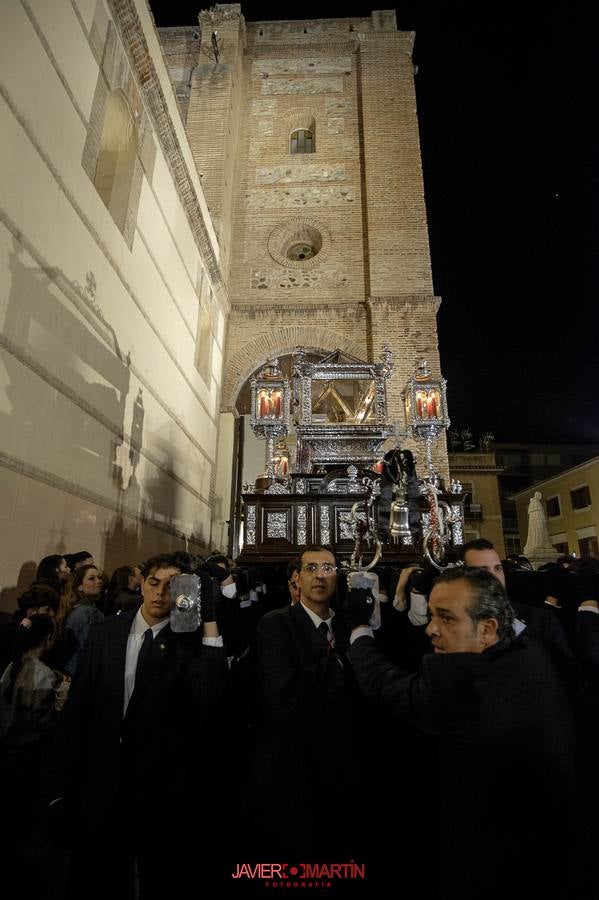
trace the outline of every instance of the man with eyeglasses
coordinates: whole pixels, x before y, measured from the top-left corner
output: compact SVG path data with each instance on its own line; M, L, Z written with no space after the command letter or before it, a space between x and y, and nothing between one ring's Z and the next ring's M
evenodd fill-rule
M596 898L596 877L588 878L582 867L585 857L586 837L580 812L576 766L578 749L575 718L568 693L543 643L514 630L514 613L500 578L479 566L445 570L434 586L429 597L429 621L426 630L434 652L424 656L418 674L392 664L376 646L367 623L371 609L362 596L349 596L343 614L352 632L348 657L364 694L407 728L423 735L436 757L431 760L425 746L408 771L401 774L404 810L420 800L427 812L425 840L404 855L411 860L424 850L428 851L429 897L462 900L515 896ZM560 835L550 862L546 858L548 823L559 823ZM469 856L466 865L456 865L465 847ZM496 860L511 860L513 865L496 865Z
M300 602L270 612L260 619L257 629L258 668L265 716L248 793L248 813L257 848L262 854L332 852L331 841L338 839L345 853L359 851L359 844L341 843L344 827L355 820L347 814L352 785L359 770L354 755L357 745L354 729L354 703L360 699L343 657L349 635L345 624L332 608L338 581L337 562L332 549L322 546L307 546L299 558ZM334 835L328 830L323 848L322 816L334 815ZM352 824L352 836L357 841L357 831Z

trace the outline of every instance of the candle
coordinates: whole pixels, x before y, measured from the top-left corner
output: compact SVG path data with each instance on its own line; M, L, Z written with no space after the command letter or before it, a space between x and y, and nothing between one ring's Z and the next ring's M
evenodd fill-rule
M263 389L259 394L258 402L259 410L259 417L264 418L268 416L270 412L270 404L267 392Z
M437 391L430 391L428 395L427 402L427 413L429 417L438 417L438 396Z

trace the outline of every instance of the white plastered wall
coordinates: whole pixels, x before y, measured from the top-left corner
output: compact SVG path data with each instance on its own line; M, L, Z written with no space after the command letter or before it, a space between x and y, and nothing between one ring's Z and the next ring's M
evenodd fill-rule
M219 310L209 385L196 373L194 358L199 303L196 288L204 264L158 140L152 173L144 172L132 246L127 245L81 164L99 72L89 39L94 23L108 21L108 10L100 0L27 0L5 0L0 6L0 460L0 542L0 609L8 609L36 563L43 555L88 549L106 569L187 544L201 547L209 544L223 354L224 313ZM146 4L136 4L150 47L158 47ZM172 91L160 57L155 60L165 95ZM192 160L179 121L176 131L188 160Z

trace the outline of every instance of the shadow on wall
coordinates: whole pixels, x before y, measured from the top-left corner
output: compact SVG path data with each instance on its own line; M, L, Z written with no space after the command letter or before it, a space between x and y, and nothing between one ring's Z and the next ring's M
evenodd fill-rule
M22 564L17 580L17 585L3 588L0 592L0 610L14 610L17 606L17 598L26 591L34 580L37 572L38 563L32 560L28 560Z
M4 397L0 408L1 452L24 462L26 472L39 469L56 482L61 478L76 494L109 487L114 497L118 487L113 469L123 438L125 412L130 379L129 359L122 356L114 331L105 321L95 300L96 288L93 272L88 273L86 288L70 281L57 269L48 270L27 266L19 255L21 246L15 239L9 261L12 283L2 336L4 372ZM53 284L71 300L78 316L55 297L51 288Z
M207 556L209 552L201 534L192 534L189 539L161 530L155 521L145 520L143 510L138 521L118 514L114 517L109 530L104 535L103 546L104 570L109 576L118 567L126 564L139 565L154 554L186 550L191 553Z
M0 342L2 361L0 371L0 464L17 485L12 515L4 522L12 531L10 554L13 574L19 564L18 556L39 558L50 553L75 552L93 536L93 506L96 498L116 506L123 491L123 460L134 476L143 439L143 401L140 391L134 404L127 404L130 382L130 360L121 353L116 336L97 305L94 273L88 272L86 287L68 280L60 270L30 266L20 243L15 238L8 262L12 280ZM0 601L19 595L21 575L17 586L3 590ZM126 418L135 440L131 447L123 444ZM61 301L56 297L61 292L68 299Z
M174 460L168 425L160 434L152 434L151 452L157 467L142 453L147 443L143 389L131 390L131 359L122 353L113 327L107 322L97 300L98 291L93 273L88 272L85 286L68 279L60 269L36 267L15 238L7 263L12 279L0 341L0 473L14 492L10 513L5 509L4 525L9 529L10 551L3 561L7 582L18 581L0 592L0 609L13 608L39 558L52 553L75 552L85 545L109 574L122 563L136 563L154 553L184 548L185 538L169 532L182 529L175 472L195 475L193 460ZM195 530L188 544L200 553L207 541L200 524L194 522Z

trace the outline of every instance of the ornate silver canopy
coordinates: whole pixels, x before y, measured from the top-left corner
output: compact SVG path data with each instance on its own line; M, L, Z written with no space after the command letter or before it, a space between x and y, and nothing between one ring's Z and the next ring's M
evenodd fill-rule
M385 349L381 355L381 363L367 363L338 350L318 362L306 362L304 349L299 347L294 358L293 417L297 436L297 471L309 473L314 466L332 464L355 464L369 466L379 458L381 448L385 440L394 433L394 428L387 423L386 382L393 370L391 350Z

